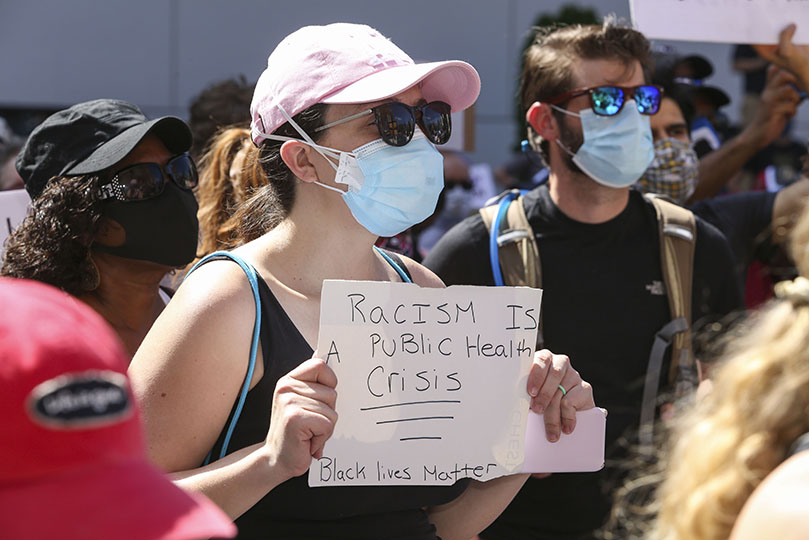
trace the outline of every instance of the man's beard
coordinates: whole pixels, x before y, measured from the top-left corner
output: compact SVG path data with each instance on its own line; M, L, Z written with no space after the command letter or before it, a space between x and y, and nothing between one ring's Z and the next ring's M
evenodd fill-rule
M582 134L578 133L568 126L564 118L558 118L558 122L560 134L559 141L564 147L562 150L562 158L565 165L571 172L586 175L573 161L573 156L563 149L565 148L574 155L577 152L584 142Z

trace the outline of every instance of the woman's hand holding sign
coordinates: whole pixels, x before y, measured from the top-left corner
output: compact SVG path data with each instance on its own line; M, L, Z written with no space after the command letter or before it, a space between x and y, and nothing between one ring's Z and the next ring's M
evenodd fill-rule
M337 394L336 390L337 378L333 370L320 358L313 358L304 362L278 381L273 398L272 419L266 441L266 446L269 451L269 460L276 465L280 465L290 478L304 474L309 468L312 457L321 458L325 442L331 435L337 420L336 405Z
M559 441L560 431L568 434L574 431L576 424L576 411L591 409L595 406L591 385L582 379L578 372L572 366L568 356L554 354L545 348L536 352L528 378L527 390L531 397L531 409L538 414L544 414L544 419L547 439L551 442Z

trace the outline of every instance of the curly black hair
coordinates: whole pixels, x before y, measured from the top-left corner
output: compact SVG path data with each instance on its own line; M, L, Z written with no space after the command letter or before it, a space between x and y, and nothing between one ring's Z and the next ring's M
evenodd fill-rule
M37 280L55 286L74 296L93 289L97 284L97 271L89 256L91 244L99 228L104 203L97 196L101 178L96 175L54 177L48 183L44 191L32 203L28 215L7 240L0 275Z

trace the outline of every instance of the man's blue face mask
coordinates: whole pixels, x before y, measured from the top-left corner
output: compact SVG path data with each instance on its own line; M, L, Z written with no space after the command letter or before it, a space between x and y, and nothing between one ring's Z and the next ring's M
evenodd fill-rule
M553 108L568 115L581 118L583 143L575 153L557 140L557 144L566 152L571 155L573 161L581 170L595 181L607 187L618 188L628 187L638 180L654 158L654 145L648 116L640 113L631 99L619 113L613 116L598 116L590 109L583 110L579 113L573 113L557 106L549 105Z

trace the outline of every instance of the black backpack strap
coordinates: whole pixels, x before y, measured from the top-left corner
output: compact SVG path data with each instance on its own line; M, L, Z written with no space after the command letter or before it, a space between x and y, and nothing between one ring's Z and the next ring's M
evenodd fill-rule
M642 449L651 450L653 442L653 431L659 386L664 357L672 342L675 335L688 330L688 324L684 318L678 318L668 322L661 330L656 333L650 354L646 374L643 392L640 420L640 427L639 436Z

